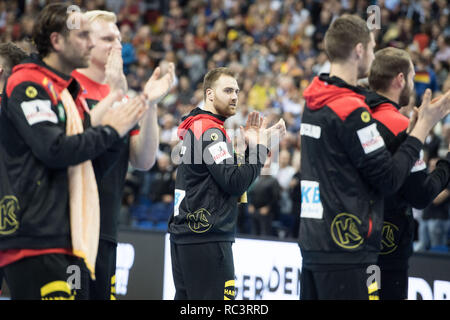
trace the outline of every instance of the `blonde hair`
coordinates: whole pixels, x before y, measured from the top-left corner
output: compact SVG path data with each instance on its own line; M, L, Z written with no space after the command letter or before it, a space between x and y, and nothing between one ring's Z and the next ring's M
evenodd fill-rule
M84 13L85 17L88 19L89 23L91 23L98 20L115 23L117 22L117 19L115 13L107 11L99 10L92 10Z

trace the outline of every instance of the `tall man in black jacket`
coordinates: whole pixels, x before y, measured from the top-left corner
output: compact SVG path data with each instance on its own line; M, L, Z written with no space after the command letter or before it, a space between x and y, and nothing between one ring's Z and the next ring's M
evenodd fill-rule
M0 94L2 93L7 79L10 75L13 67L28 57L27 53L12 43L9 42L0 44ZM9 203L13 203L14 197L9 180L7 178L7 170L1 156L3 153L1 143L0 146L0 177L3 177L0 181L0 208L6 208L1 210L5 210L8 206ZM1 293L3 278L3 272L0 267L0 295ZM0 103L1 101L1 95L0 97ZM0 107L0 113L1 111L1 105ZM0 232L2 231L0 226Z
M333 21L325 36L325 48L331 63L330 74L316 77L304 92L306 103L301 126L302 147L301 164L302 172L301 189L302 197L299 242L303 260L301 287L301 299L378 299L376 282L368 283L367 267L377 263L380 246L383 216L383 197L397 191L402 185L419 156L425 137L436 122L447 114L449 108L448 95L434 104L430 104L430 93L428 92L414 128L392 158L386 147L370 109L364 101L363 91L356 87L357 80L367 75L374 57L375 38L368 28L365 21L355 15L345 15Z
M177 171L175 195L174 212L169 221L169 229L171 244L172 270L176 291L175 299L199 299L228 300L235 298L234 269L232 243L235 239L238 201L261 172L269 149L270 134L285 135L285 125L283 119L271 128L266 128L266 122L261 123L260 117L256 112L250 115L245 129L241 129L250 148L246 156L236 156L232 143L223 126L225 120L236 113L239 88L233 73L228 68L216 68L206 74L203 85L205 106L203 110L197 108L185 117L179 127L178 134L183 141L180 152L182 159Z
M384 211L384 221L382 230L381 249L378 264L381 270L381 285L380 296L382 300L407 299L408 279L408 260L411 255L414 236L414 220L410 211L411 206L418 209L423 209L428 206L439 193L446 188L450 177L450 154L448 153L446 159L438 162L434 171L428 174L422 151L420 157L412 168L410 174L401 188L395 194L385 198ZM394 154L399 146L407 136L407 131L410 120L399 112L400 107L408 105L411 94L414 89L414 67L407 51L394 48L386 48L377 52L370 71L369 82L372 91L366 95L366 101L371 109L379 131L389 151Z
M145 90L150 106L139 126L130 131L128 135L116 143L101 157L94 164L94 169L105 166L109 163L113 162L108 172L97 181L98 185L100 204L100 239L96 267L96 278L82 294L94 300L115 299L115 279L118 219L125 179L129 164L136 170L148 170L152 167L155 160L158 147L157 101L161 100L171 87L174 80L173 76L174 72L172 66L166 75L159 77L160 68L156 69L145 85ZM92 126L100 123L103 116L110 111L109 105L103 107L98 103L111 92L120 89L126 91L128 86L123 71L123 63L121 55L121 35L116 23L116 17L114 13L106 11L96 10L84 13L90 24L94 46L91 53L89 68L72 71L72 75L84 88L82 95L86 100L90 113Z

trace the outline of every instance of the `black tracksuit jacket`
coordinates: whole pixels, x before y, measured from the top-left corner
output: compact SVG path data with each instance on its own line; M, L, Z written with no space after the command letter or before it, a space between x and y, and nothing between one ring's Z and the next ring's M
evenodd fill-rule
M248 153L246 159L237 159L230 139L223 126L225 118L197 108L184 118L178 129L178 135L183 141L180 153L182 159L177 171L175 186L174 214L170 217L168 229L171 241L178 244L187 244L235 240L238 200L254 181L260 173L265 161L268 151L266 147L259 145Z
M43 63L36 55L16 67L7 82L6 89L3 94L0 118L0 141L4 152L2 156L13 193L17 198L20 209L9 213L7 219L1 219L6 225L0 233L0 250L13 249L71 248L68 182L67 168L90 159L95 159L119 139L118 133L110 126L101 126L87 129L81 134L70 136L65 135L66 121L65 111L58 94L65 88L69 90L78 108L82 110L87 106L82 98L79 84L70 76L59 73Z
M395 194L385 198L384 211L384 221L383 225L380 255L378 264L385 269L404 269L408 267L408 259L413 251L412 245L414 238L414 219L409 208L423 209L429 205L439 193L447 187L450 176L450 154L448 153L445 160L439 160L433 173L428 173L423 157L423 151L421 157L415 164L402 187ZM394 154L406 137L406 132L410 120L399 112L400 106L394 102L374 92L367 92L366 101L371 109L379 131L389 151Z
M392 158L386 147L361 90L346 83L341 78L322 75L313 79L311 85L303 92L306 101L301 128L301 170L302 174L301 187L302 196L299 241L304 266L355 264L376 264L380 250L383 219L384 197L396 192L402 185L419 156L423 144L415 137L407 137Z

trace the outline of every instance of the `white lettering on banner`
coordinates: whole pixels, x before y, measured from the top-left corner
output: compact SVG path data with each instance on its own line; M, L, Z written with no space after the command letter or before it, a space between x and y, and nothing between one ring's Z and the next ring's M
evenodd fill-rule
M227 145L226 143L222 141L215 144L209 147L208 149L216 164L220 163L224 160L232 157L228 151Z
M300 130L300 134L303 135L311 137L317 139L319 139L321 135L321 127L319 126L314 125L306 123L302 123L301 126Z
M118 243L117 249L116 268L116 295L127 295L127 290L129 274L130 270L134 263L135 255L135 251L133 245L128 243Z
M320 197L320 190L319 183L315 181L301 180L301 212L300 216L304 218L323 219L323 208Z
M235 267L235 278L236 300L243 300L250 299L265 300L269 299L280 300L298 300L300 291L300 278L302 261L298 244L293 242L285 242L247 239L237 238L232 247ZM172 272L169 235L166 235L165 250L164 276L163 299L168 300L172 300L175 295Z
M272 241L237 238L232 247L235 267L235 278L236 300L252 299L257 300L298 300L300 295L302 257L297 242ZM425 279L410 276L408 286L408 299L413 300L419 299L430 300L450 300L450 281L434 280L431 286ZM173 282L170 248L170 235L166 234L165 240L164 267L163 300L173 300L175 293L175 288Z
M408 300L450 300L450 281L435 280L433 283L433 290L427 281L421 278L413 277L409 277L408 286Z
M450 282L446 281L437 280L433 282L434 286L434 300L450 300Z
M411 170L411 174L412 173L424 170L427 168L426 164L424 160L424 151L422 150L421 149L419 159L417 160Z
M38 123L46 121L51 122L56 124L58 121L56 113L51 109L51 100L33 100L31 101L25 101L20 104L26 119L30 126Z
M179 213L179 208L181 203L185 196L186 192L185 190L177 189L175 189L174 198L174 216L177 216Z
M374 123L370 125L357 131L357 133L365 154L368 154L384 146L384 141L376 127L376 123Z

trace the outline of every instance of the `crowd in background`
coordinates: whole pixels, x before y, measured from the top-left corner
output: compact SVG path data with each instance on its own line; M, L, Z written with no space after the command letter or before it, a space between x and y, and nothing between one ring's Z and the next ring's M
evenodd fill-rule
M128 80L130 96L138 92L156 67L161 66L163 73L170 61L176 64L177 84L159 106L160 146L156 165L148 172L133 171L130 167L123 199L121 224L141 228L166 229L168 219L173 209L173 195L176 167L172 153L178 142L176 131L182 117L195 107L201 107L203 99L202 81L206 71L216 67L227 66L235 71L240 88L238 113L224 124L231 133L245 123L248 113L255 109L274 123L281 117L285 120L288 133L281 143L279 150L266 165L266 172L251 187L248 193L248 205L239 207L238 233L289 238L297 238L300 207L300 127L304 102L301 94L315 76L330 69L323 43L324 35L332 20L344 13L355 13L368 20L367 8L371 5L378 5L380 28L375 30L377 49L392 46L408 50L416 67L415 94L410 105L419 105L421 97L426 88L431 88L435 97L450 89L450 26L449 22L450 8L446 0L418 0L414 1L396 0L375 1L337 0L320 1L312 0L126 0L73 0L72 3L86 10L100 9L116 12L122 38L124 70ZM33 0L0 1L0 42L13 41L29 52L34 49L29 40L36 13L48 3L57 1ZM450 197L448 191L423 211L413 211L419 224L416 250L445 247L448 243ZM450 116L435 127L426 141L424 151L431 171L438 157L445 157L450 140Z

